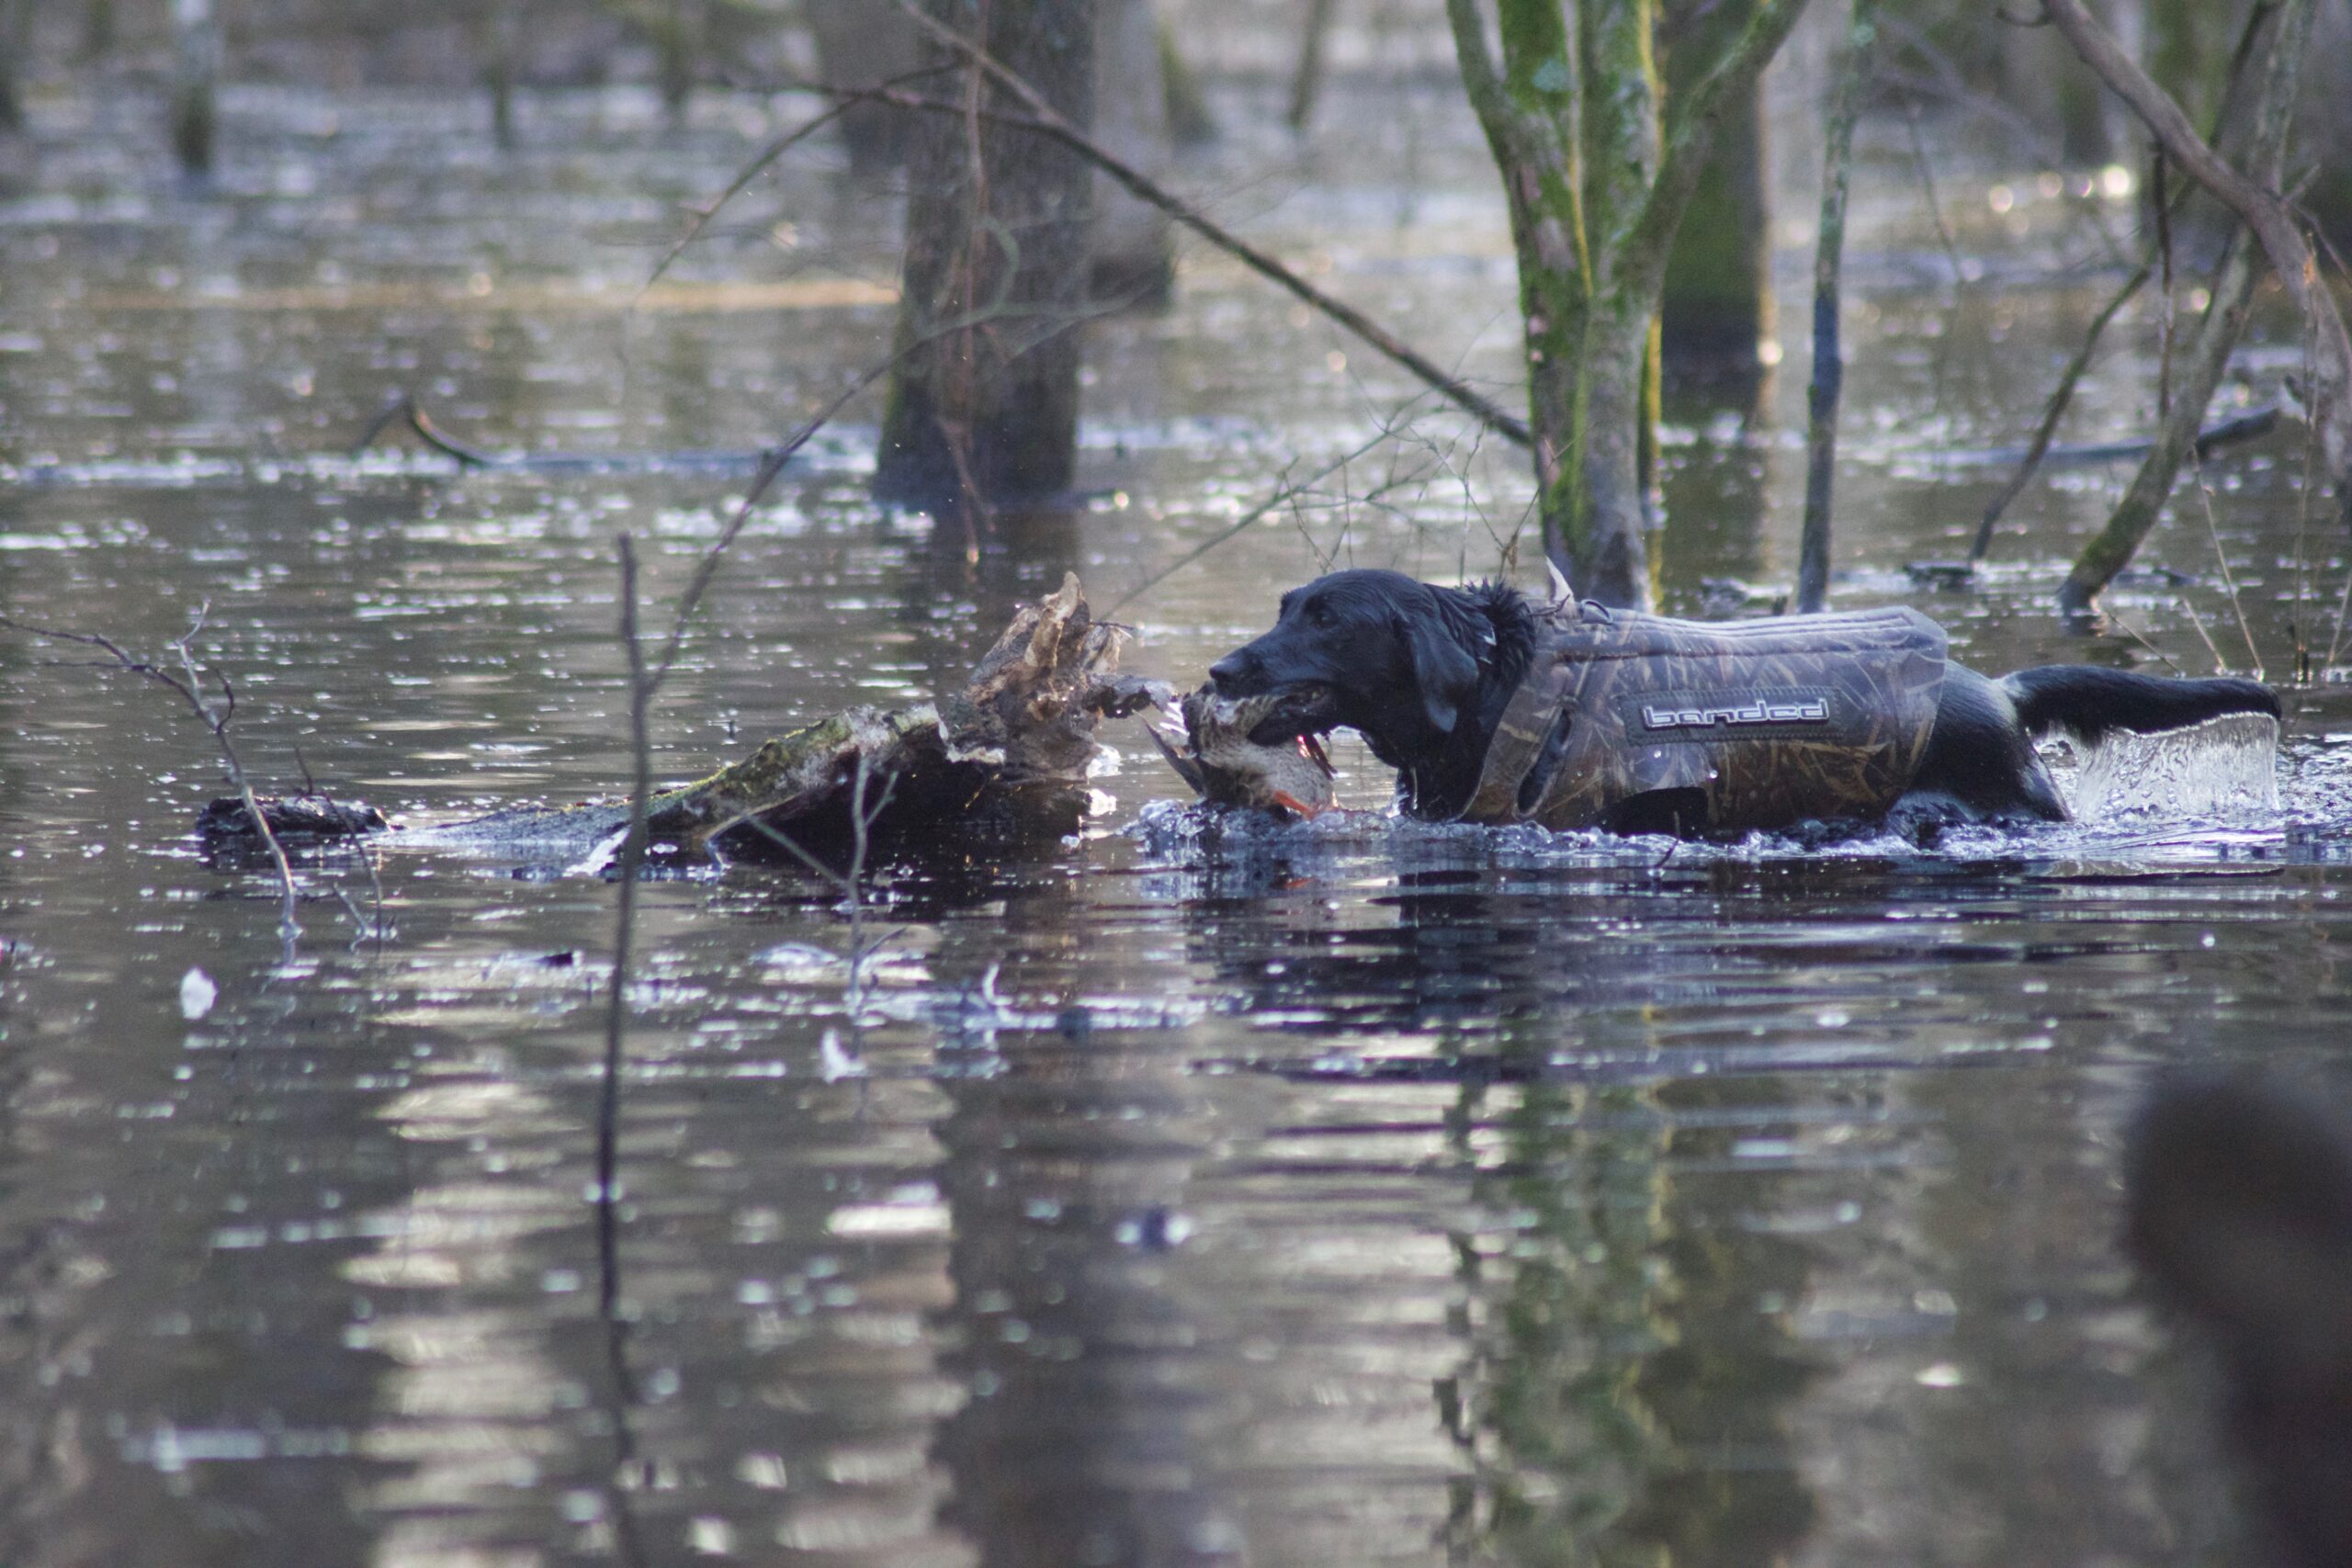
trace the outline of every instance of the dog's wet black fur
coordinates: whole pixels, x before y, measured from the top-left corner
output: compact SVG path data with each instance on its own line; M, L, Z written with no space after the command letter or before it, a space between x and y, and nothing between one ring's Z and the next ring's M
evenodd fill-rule
M1316 699L1251 736L1263 743L1340 728L1357 729L1378 759L1397 771L1402 802L1416 815L1442 820L1458 816L1471 799L1497 726L1537 649L1543 628L1538 606L1508 584L1486 582L1457 590L1425 583L1395 571L1356 570L1328 574L1285 594L1275 627L1216 662L1209 672L1220 696L1243 696L1292 688L1313 691ZM2065 807L2033 744L2036 738L2060 731L2088 742L2114 729L2159 732L2233 713L2280 714L2277 696L2258 682L2234 679L2172 680L2089 666L2049 666L1993 679L1948 664L1933 728L1912 788L1894 807L1905 821L2065 818Z

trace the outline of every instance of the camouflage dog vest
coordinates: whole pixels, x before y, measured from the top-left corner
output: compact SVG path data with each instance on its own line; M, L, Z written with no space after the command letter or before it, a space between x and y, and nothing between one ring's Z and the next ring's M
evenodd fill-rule
M1934 622L1907 608L1708 625L1565 604L1551 609L1535 660L1503 714L1464 819L1487 823L1535 822L1558 830L1608 823L1623 804L1656 791L1696 792L1708 829L1774 829L1809 818L1883 815L1909 786L1933 728L1946 659L1946 634Z

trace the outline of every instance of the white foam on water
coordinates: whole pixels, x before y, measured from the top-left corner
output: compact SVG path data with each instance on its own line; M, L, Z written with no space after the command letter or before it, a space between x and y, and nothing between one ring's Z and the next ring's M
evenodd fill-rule
M2182 728L2153 733L2117 730L2093 743L2074 742L2075 767L2052 770L2077 820L2143 814L2234 817L2278 810L2278 722L2266 714L2232 714Z

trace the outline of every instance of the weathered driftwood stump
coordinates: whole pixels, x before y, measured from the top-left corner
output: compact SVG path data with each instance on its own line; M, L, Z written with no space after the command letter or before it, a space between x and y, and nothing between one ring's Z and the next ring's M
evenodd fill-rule
M1083 783L1102 717L1126 716L1173 695L1165 685L1114 672L1125 631L1094 620L1074 573L1055 594L1020 613L960 690L933 704L849 709L764 742L749 757L698 781L657 794L649 804L649 848L670 856L716 854L730 858L786 858L782 840L820 855L845 845L862 829L899 842L952 833L960 820L1000 807L1065 802ZM617 841L630 818L623 798L551 808L519 808L401 834L408 841L453 845L529 859L583 859ZM297 802L264 802L275 828L317 835L331 831ZM251 830L243 811L214 805L199 821L199 830L223 835ZM351 818L346 832L364 832L382 820L370 813Z

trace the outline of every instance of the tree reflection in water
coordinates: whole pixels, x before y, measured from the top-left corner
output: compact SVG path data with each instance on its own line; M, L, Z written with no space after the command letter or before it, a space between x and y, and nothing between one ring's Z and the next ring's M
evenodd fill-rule
M1461 1372L1437 1385L1441 1415L1469 1465L1456 1483L1446 1543L1459 1562L1723 1565L1765 1562L1804 1536L1814 1512L1774 1416L1805 1382L1771 1318L1757 1310L1757 1281L1802 1273L1789 1248L1698 1211L1702 1171L1732 1134L1717 1126L1680 1126L1672 1100L1724 1099L1713 1086L1578 1082L1547 1068L1537 1030L1506 1025L1498 1054L1511 1085L1466 1077L1448 1127L1461 1160L1476 1167L1476 1228L1454 1234L1469 1350Z

